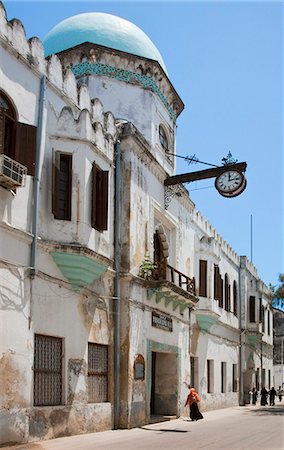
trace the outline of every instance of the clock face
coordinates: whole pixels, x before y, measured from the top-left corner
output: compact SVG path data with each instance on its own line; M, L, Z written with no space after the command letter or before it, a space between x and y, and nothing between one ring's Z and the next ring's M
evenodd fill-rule
M226 197L234 197L238 195L243 192L246 186L246 180L243 174L235 170L229 170L224 172L216 178L215 182L215 186L220 194Z

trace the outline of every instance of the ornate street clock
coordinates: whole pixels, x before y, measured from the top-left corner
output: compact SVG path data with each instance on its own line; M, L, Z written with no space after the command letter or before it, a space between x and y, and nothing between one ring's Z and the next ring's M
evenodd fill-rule
M241 194L245 190L246 186L246 179L243 173L236 170L231 169L224 172L217 176L215 180L215 186L219 193L223 196L228 198L235 197Z

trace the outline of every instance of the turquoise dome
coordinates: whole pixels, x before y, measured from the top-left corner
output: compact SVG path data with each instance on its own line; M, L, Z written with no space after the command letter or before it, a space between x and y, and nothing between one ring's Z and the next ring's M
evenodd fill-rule
M158 61L167 74L166 67L158 50L146 34L142 30L132 23L120 17L105 13L83 13L66 19L59 23L46 35L43 41L46 56L54 54L71 48L82 43L89 42L143 57Z

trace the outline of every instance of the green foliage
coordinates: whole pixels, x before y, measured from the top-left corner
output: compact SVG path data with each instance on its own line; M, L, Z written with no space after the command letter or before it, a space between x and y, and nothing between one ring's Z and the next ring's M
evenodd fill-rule
M145 258L143 262L141 264L139 270L139 276L147 280L155 278L154 277L154 273L157 266L154 262L153 263L149 257L150 256L145 256Z
M281 284L280 285L276 290L275 293L275 297L279 299L283 299L284 297L284 274L280 274L279 276L279 280Z

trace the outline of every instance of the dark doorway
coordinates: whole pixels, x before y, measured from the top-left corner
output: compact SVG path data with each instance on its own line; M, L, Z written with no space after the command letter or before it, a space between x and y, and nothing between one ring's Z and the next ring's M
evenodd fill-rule
M178 391L178 358L176 353L172 353L152 352L151 362L152 360L151 386L150 415L177 415Z

